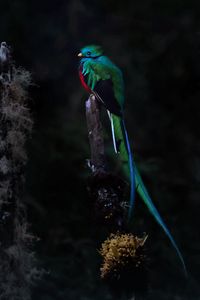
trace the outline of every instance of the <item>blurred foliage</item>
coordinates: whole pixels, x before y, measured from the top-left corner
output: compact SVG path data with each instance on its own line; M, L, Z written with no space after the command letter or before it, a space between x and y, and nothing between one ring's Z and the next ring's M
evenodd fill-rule
M177 256L161 230L138 198L135 209L134 232L142 234L145 230L149 235L148 244L150 263L149 270L150 274L149 293L144 299L199 299L200 261L199 221L200 201L200 147L199 124L200 72L200 5L198 1L173 0L137 0L133 1L105 0L97 1L87 0L49 1L1 0L0 21L0 38L13 46L15 59L17 63L32 71L36 86L31 88L31 106L36 122L32 140L29 146L29 165L27 169L27 181L26 198L28 205L29 218L34 232L41 240L35 249L43 267L48 271L45 277L33 290L33 299L51 300L56 299L114 299L106 286L100 281L99 272L100 259L96 249L100 245L101 239L96 237L96 229L93 225L91 208L86 188L86 179L88 172L85 161L89 156L89 151L84 110L84 102L87 96L81 88L77 74L78 61L76 55L80 47L90 43L99 43L104 47L106 52L123 70L126 89L126 118L128 130L138 164L151 195L183 252L190 275L188 281L184 280Z

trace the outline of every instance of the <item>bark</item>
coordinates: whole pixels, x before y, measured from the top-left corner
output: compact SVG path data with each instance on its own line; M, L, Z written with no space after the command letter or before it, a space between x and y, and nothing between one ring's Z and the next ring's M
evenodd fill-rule
M102 126L100 118L100 106L94 95L91 95L86 102L86 113L88 133L90 145L91 154L91 158L89 164L92 174L89 181L89 189L92 200L94 204L95 212L95 220L101 221L109 230L115 231L124 229L125 225L125 220L124 216L125 210L123 197L124 199L125 184L123 180L114 174L108 171L108 168L106 162L104 146L104 140L103 135Z
M95 98L92 94L86 102L86 115L88 131L91 153L90 167L91 167L93 173L100 171L105 171L106 169L105 157L104 144L103 134L102 129L102 125L100 119L100 110L99 105L96 99Z

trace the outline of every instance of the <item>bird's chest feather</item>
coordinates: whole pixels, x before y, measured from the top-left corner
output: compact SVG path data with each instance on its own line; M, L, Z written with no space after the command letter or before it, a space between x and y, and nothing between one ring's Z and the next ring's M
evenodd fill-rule
M90 87L88 86L86 76L84 76L82 72L82 68L80 66L79 71L79 77L82 85L87 92L92 93L92 91Z

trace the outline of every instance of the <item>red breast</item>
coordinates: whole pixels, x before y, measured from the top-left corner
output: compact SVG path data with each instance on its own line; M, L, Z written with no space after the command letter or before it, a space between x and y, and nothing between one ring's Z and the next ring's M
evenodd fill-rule
M92 93L92 91L85 81L84 75L82 73L82 68L80 68L79 71L79 77L82 85L87 92Z

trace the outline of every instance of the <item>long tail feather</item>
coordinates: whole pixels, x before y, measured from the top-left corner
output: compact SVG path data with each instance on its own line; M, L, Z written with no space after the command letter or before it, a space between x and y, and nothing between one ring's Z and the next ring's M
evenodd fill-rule
M135 196L135 167L133 162L133 158L132 154L128 137L127 131L125 125L123 118L121 121L125 135L126 140L126 144L128 153L129 161L130 179L130 203L128 215L128 219L130 219L132 212L134 204Z
M167 227L163 221L158 211L152 201L150 197L138 171L135 165L130 147L128 136L125 125L123 119L113 114L109 114L111 124L113 140L115 151L119 152L123 162L124 162L124 168L125 174L129 177L131 186L130 193L130 204L128 216L130 220L134 204L135 196L135 189L137 190L140 196L148 208L151 213L162 228L172 244L175 249L183 267L185 275L188 276L186 266L182 255L176 243Z
M152 214L158 223L162 228L168 237L176 251L181 262L183 266L186 277L188 275L187 272L185 263L182 255L176 243L167 227L163 221L158 211L154 205L146 189L139 173L135 165L136 184L136 188L139 194L147 206L149 210Z
M124 121L123 119L113 114L110 114L111 126L113 139L113 143L115 151L115 152L120 153L120 157L121 156L126 168L127 168L128 165L129 172L128 170L129 175L130 185L130 203L129 207L128 218L130 219L132 212L134 204L135 196L135 174L134 167L133 158L131 150L127 132Z

